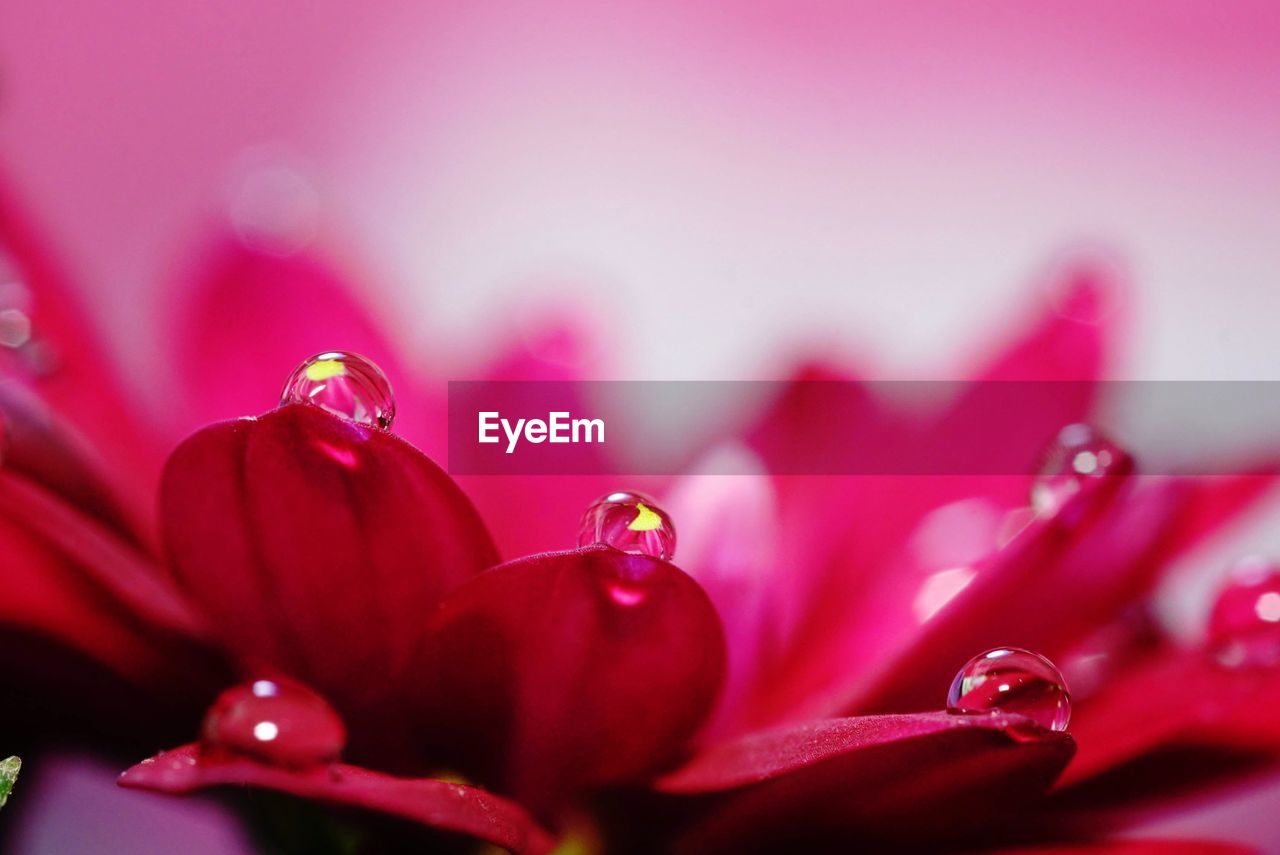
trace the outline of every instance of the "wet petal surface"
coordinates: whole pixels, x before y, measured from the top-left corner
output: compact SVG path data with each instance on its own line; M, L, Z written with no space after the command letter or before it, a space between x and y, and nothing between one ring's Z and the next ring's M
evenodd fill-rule
M725 794L685 838L685 851L724 851L744 846L750 849L826 838L895 841L960 838L999 815L1036 800L1069 762L1075 747L1069 735L1028 728L1029 722L1018 715L954 716L942 712L823 720L754 734L704 751L686 766L658 780L660 791L685 796Z
M120 777L121 786L179 795L217 786L238 785L274 790L335 805L351 807L392 815L434 828L470 835L517 853L539 855L553 848L553 839L518 805L485 791L443 780L398 778L359 767L337 763L318 768L299 770L264 764L245 757L210 757L203 754L199 745L191 744L168 751L134 766Z

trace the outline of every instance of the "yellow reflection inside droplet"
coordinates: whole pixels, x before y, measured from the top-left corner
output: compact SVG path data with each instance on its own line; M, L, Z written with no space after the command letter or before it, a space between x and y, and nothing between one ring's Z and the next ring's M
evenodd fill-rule
M662 518L655 512L642 503L637 503L637 512L636 516L628 525L628 530L641 532L658 530L662 525Z
M327 359L314 362L305 368L305 375L308 380L318 382L345 375L346 371L345 365L341 361L334 359Z

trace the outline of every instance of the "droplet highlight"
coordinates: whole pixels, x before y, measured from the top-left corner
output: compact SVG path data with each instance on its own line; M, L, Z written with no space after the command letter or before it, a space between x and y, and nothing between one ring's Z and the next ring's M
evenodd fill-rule
M335 710L319 695L297 684L265 679L235 686L223 692L206 713L201 732L202 749L212 753L223 752L246 756L275 765L302 768L333 762L340 757L346 742L345 726Z
M1072 424L1062 429L1043 456L1042 463L1030 490L1030 502L1037 514L1054 514L1061 510L1077 496L1103 485L1108 479L1129 475L1133 470L1133 460L1126 451L1103 434L1087 424Z
M675 556L676 534L671 518L649 497L639 492L619 491L604 496L589 506L583 516L579 530L579 546L604 544L628 553L641 554L668 560Z
M357 354L339 351L320 353L304 361L291 373L281 393L280 405L303 403L318 406L332 413L359 423L389 430L394 421L396 405L391 385L382 370L372 361Z
M1210 616L1208 631L1208 644L1216 660L1225 666L1234 668L1275 667L1280 664L1280 564L1267 558L1251 556L1241 560L1234 565L1219 593Z
M970 660L957 674L951 685L947 701L948 712L955 714L1013 713L1023 716L1043 728L1054 731L1065 731L1070 717L1070 698L1064 679L1052 662L1039 654L1020 648L1006 647L989 650Z

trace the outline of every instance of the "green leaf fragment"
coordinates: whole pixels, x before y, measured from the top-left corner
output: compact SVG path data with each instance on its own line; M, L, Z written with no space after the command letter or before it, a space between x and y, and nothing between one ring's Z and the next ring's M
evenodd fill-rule
M17 757L10 757L0 761L0 807L4 806L16 780L21 767L21 760Z

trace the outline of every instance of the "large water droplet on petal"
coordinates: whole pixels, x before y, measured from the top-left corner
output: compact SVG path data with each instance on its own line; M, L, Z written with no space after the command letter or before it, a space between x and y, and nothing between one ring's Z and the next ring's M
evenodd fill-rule
M1097 430L1086 424L1072 424L1062 429L1045 454L1041 467L1030 491L1030 502L1038 514L1055 514L1075 497L1103 484L1106 479L1130 474L1133 469L1132 458L1123 449Z
M619 491L606 495L588 507L581 521L578 540L579 546L605 544L625 552L640 554L668 560L673 557L676 543L675 529L668 515L646 495L634 492Z
M323 698L302 686L285 682L263 679L233 687L223 692L206 713L201 730L202 745L206 751L245 755L276 765L300 768L336 761L345 747L346 731L341 718Z
M319 354L301 363L288 378L281 394L281 404L304 403L315 405L335 414L363 424L389 429L395 419L395 399L389 382L379 367L369 359L354 353L334 351Z
M1264 558L1252 556L1237 562L1220 591L1209 620L1208 643L1218 662L1231 667L1269 667L1280 665L1280 564Z
M973 658L959 671L951 685L947 702L948 711L955 714L1012 713L1024 716L1043 728L1056 731L1065 731L1070 715L1070 701L1065 681L1056 667L1045 657L1022 648L995 648Z

